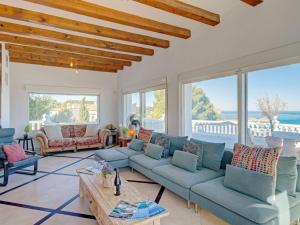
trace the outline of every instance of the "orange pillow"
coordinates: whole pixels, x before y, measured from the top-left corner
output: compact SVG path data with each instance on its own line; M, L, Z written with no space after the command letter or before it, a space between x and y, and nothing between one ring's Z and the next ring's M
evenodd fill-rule
M149 130L142 128L140 128L137 139L144 141L144 147L148 146L147 145L150 141L152 136L153 130Z
M14 144L12 145L3 145L3 149L6 154L8 163L11 163L19 161L26 159L25 151L24 150L20 144Z

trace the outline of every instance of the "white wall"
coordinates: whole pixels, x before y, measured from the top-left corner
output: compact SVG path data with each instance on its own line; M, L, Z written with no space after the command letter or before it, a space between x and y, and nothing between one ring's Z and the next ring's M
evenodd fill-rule
M81 70L79 74L75 74L74 69L69 69L34 65L15 63L10 63L10 70L11 77L10 84L11 84L10 91L10 113L11 111L10 126L16 128L16 135L22 135L24 126L28 123L29 118L28 105L28 94L25 89L25 85L40 85L77 88L92 88L100 90L100 125L104 126L109 123L117 124L117 78L116 74Z
M205 68L219 63L237 59L241 57L261 52L300 41L300 0L266 0L264 3L254 8L248 6L240 1L236 1L236 6L224 14L221 14L221 24L216 27L208 28L201 26L197 29L192 29L192 38L184 41L180 40L171 42L171 47L166 50L158 50L153 57L145 57L142 63L136 64L132 67L120 73L118 84L121 90L135 83L145 84L153 79L167 77L168 83L168 130L170 134L179 134L179 111L178 107L179 97L178 75L183 73L201 68ZM121 93L119 93L119 107L121 100ZM123 117L119 114L119 121Z
M1 100L0 99L1 107L1 114L0 112L1 120L1 127L5 128L10 127L10 109L9 105L10 99L10 82L9 63L9 59L8 61L9 56L7 51L2 43L1 48L2 52L1 63L1 72L0 76L1 84L0 90Z

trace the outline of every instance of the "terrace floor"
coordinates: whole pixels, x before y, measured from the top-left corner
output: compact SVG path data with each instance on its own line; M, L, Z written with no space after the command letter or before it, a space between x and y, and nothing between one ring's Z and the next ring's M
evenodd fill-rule
M9 184L5 187L0 187L0 224L3 225L34 225L42 224L49 225L53 224L80 225L97 225L96 221L91 214L86 201L78 197L78 187L79 179L76 173L76 169L86 167L94 163L94 150L91 151L82 151L75 153L63 153L45 157L39 160L39 173L34 176L15 174L10 177ZM170 211L171 215L162 221L161 225L225 225L226 223L202 208L197 215L192 208L188 209L186 205L186 201L166 189L159 203ZM154 199L159 192L160 186L156 184L142 183L134 183L137 189L149 196L149 199ZM137 172L131 173L131 169L122 169L121 174L124 178L129 179L143 181L149 181L147 178Z

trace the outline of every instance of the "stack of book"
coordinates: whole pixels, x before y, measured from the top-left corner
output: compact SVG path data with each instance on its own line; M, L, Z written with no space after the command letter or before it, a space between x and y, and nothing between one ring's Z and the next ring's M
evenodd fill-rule
M123 219L143 219L155 216L166 211L167 210L163 208L153 201L144 201L136 203L133 204L125 201L120 201L111 213L110 216L111 217Z

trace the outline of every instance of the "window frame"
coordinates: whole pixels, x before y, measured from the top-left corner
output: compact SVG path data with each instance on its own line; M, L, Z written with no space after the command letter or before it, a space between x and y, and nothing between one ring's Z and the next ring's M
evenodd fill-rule
M96 124L100 124L101 118L100 120L101 111L100 102L101 94L90 94L76 93L76 94L71 93L53 92L44 92L32 91L28 91L27 94L27 100L28 120L28 124L30 121L30 117L29 112L30 108L29 103L29 99L31 94L48 95L58 95L75 96L81 96L79 95L86 96L92 96L97 97L97 101L96 99L97 105L97 120L94 122L85 122L83 123ZM60 125L77 124L84 124L79 122L75 122L73 123L57 123Z
M126 116L127 116L125 101L125 96L131 94L139 93L140 103L140 121L142 126L143 124L143 119L145 114L144 110L145 102L145 93L160 90L165 90L165 133L168 133L168 91L167 84L160 84L162 85L158 85L151 87L142 89L134 90L136 91L124 92L122 95L122 103L123 107L122 114L122 125L127 127L127 123L126 125L127 120Z
M215 68L208 68L198 71L193 71L189 73L184 74L182 79L179 78L178 86L179 92L179 134L181 135L185 135L185 129L184 131L185 124L184 105L185 107L184 89L184 85L190 83L198 82L220 78L230 76L237 75L237 89L238 123L238 139L239 143L243 144L247 144L249 140L248 129L248 74L255 71L260 70L268 69L296 64L300 63L300 56L296 56L298 57L293 57L284 59L276 60L254 65L241 67L236 66L235 68L226 71L220 72L213 72L219 69L217 65L215 65ZM227 66L220 65L221 68ZM201 75L197 75L198 72Z

